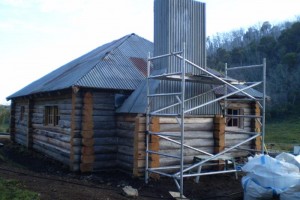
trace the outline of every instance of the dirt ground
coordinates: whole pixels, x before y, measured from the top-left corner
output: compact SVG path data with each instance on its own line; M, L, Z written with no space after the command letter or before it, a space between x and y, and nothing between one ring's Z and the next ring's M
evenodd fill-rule
M51 159L33 151L29 151L25 148L13 143L6 139L0 139L0 143L5 145L0 148L0 177L7 179L12 179L21 181L25 188L36 192L40 194L40 198L45 200L60 199L66 200L70 199L74 200L99 199L103 200L124 199L129 199L122 194L122 187L129 185L138 190L139 194L138 199L173 199L168 191L177 191L174 181L168 178L161 178L158 180L152 180L146 185L142 179L133 178L121 172L115 171L86 174L82 174L70 172L67 167L62 165ZM185 179L184 186L184 195L189 199L242 199L243 194L240 179L242 175L240 173L238 181L233 174L220 175L203 176L198 184L194 183L193 178ZM5 158L1 160L1 154Z

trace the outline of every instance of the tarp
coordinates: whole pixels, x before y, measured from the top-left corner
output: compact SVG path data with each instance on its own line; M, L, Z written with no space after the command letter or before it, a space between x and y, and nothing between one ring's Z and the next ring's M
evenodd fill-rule
M299 170L300 164L300 157L287 153L283 153L274 158L267 155L258 155L251 159L242 167L242 171L246 172L247 174L242 180L242 185L244 189L244 200L265 199L271 199L275 196L280 196L280 199L286 199L293 200L300 199L300 174Z

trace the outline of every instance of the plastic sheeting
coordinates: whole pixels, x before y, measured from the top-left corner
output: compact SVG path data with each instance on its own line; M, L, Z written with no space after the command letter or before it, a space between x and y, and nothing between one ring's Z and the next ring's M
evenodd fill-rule
M244 189L244 200L265 199L271 199L276 196L280 196L280 199L288 200L293 200L300 199L300 174L299 170L300 164L300 157L287 153L283 153L274 158L267 155L262 155L256 156L248 161L249 162L242 167L242 171L246 172L247 174L242 180L242 185Z

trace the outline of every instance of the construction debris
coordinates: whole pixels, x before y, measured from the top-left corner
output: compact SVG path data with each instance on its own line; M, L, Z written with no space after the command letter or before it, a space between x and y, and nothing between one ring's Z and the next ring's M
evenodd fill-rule
M123 192L126 197L137 198L138 196L138 190L134 188L133 188L130 186L126 186L122 188Z

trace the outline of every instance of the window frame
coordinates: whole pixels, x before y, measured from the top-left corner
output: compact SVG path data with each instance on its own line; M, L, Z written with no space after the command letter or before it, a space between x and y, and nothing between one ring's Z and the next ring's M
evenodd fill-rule
M44 125L47 126L54 126L54 127L59 125L60 116L59 107L57 105L53 106L54 105L48 106L48 105L44 107Z
M228 108L227 111L227 115L231 115L233 116L227 117L226 118L226 126L229 127L244 128L244 122L243 117L237 116L239 115L243 115L243 109L235 108ZM234 115L237 115L236 118Z

